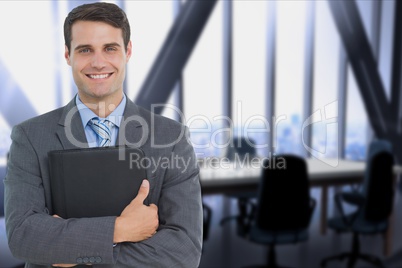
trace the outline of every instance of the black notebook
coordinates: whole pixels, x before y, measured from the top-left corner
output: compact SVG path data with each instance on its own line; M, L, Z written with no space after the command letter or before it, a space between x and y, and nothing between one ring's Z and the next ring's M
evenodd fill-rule
M139 165L144 156L143 150L137 148L121 147L99 147L93 148L52 151L48 153L50 169L50 178L52 198L53 213L58 215L63 218L79 218L88 217L119 216L124 209L136 196L143 179L146 179L146 170Z

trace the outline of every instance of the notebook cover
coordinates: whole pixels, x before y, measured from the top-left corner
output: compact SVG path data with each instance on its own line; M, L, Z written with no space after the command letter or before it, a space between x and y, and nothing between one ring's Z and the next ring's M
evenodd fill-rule
M50 179L52 198L53 214L56 214L63 218L79 218L88 217L119 216L124 209L136 196L143 179L146 179L146 170L139 165L140 161L144 156L143 150L137 148L121 147L97 147L92 148L52 151L48 153L50 169Z

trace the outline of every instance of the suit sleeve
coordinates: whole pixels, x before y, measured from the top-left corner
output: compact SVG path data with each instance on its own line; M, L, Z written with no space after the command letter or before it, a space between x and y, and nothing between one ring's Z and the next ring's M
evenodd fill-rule
M112 264L114 260L112 246L115 217L72 219L67 220L54 218L50 215L46 201L44 184L45 180L42 176L43 165L48 164L32 144L22 126L15 126L12 132L12 143L8 165L7 175L4 181L5 187L5 207L6 227L9 246L12 254L16 257L30 263L49 265L57 263L78 263L86 260L102 264Z
M117 259L117 266L140 267L181 267L185 268L198 267L201 258L202 238L202 209L201 190L199 178L199 172L193 148L188 141L188 129L185 127L185 135L177 142L173 148L173 154L179 162L184 160L188 164L187 168L174 162L165 172L164 180L158 206L160 224L158 232L152 238L136 243L124 243L120 244L115 248Z

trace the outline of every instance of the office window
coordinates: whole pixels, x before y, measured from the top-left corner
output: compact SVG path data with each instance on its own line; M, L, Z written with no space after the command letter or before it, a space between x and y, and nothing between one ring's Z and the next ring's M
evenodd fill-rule
M276 46L277 50L276 57L276 108L275 115L278 120L277 126L277 153L292 153L300 155L304 155L304 149L302 145L301 133L303 106L304 65L304 54L306 15L306 1L277 1L277 41Z
M182 78L180 78L176 83L174 89L171 93L166 103L167 104L165 108L162 112L161 115L180 122L183 122L184 118L183 117L183 95L183 91ZM185 3L185 1L178 0L174 0L172 1L173 7L173 13L174 21L178 16Z
M56 72L55 55L59 59L63 59L64 53L58 56L56 55L54 30L57 30L62 35L62 29L53 29L52 6L49 2L44 1L34 2L8 1L0 3L0 32L4 38L0 45L0 63L4 66L11 77L21 90L24 95L30 100L35 110L40 114L55 108L55 76ZM38 16L38 13L32 11L39 11L50 16Z
M131 30L131 37L133 48L132 56L127 66L127 72L126 76L127 82L127 94L130 99L135 99L164 41L173 22L174 17L173 10L173 1L125 1L125 10L130 22Z
M338 93L338 83L339 53L341 44L338 32L334 23L332 15L327 2L323 1L316 1L315 34L314 57L314 81L312 114L317 118L317 122L312 125L312 151L313 156L321 158L334 158L338 157L338 126L337 117L338 113L337 109Z
M234 126L233 136L242 136L248 138L252 145L256 145L257 153L262 156L266 150L271 120L265 118L265 105L266 101L265 94L266 85L267 37L267 21L268 5L267 1L233 1L233 91L232 111Z
M184 102L184 107L185 122L190 129L192 142L198 158L221 155L222 149L224 142L222 136L227 132L223 127L226 120L221 118L222 114L222 50L223 42L222 3L220 0L216 5L187 63L183 72Z
M0 119L0 158L4 158L11 143L10 137L11 129L14 125L33 116L47 112L55 108L59 93L56 89L58 85L56 79L59 73L61 63L66 65L63 57L64 51L64 44L61 48L63 52L59 55L58 40L62 34L62 29L57 28L57 7L46 1L33 2L11 1L0 1L0 31L3 42L0 42L0 96L2 104Z
M11 128L10 127L1 114L0 115L0 166L1 166L3 162L5 165L5 160L1 160L1 159L5 159L8 151L9 151L9 147L11 143L10 136L11 132Z
M350 66L348 68L348 89L347 116L346 143L345 156L347 159L360 160L366 160L367 146L373 137L373 134L370 123L367 117L365 106L353 72ZM366 34L373 49L373 43L378 42L374 39L379 37L373 36L373 23L381 23L379 22L373 22L373 1L357 1L357 5L359 12ZM375 58L378 58L377 52L374 48L373 53ZM383 78L383 82L388 80Z
M394 13L395 1L382 1L382 8L381 23L380 34L379 53L378 68L381 76L388 100L390 100L391 84L391 80L392 70L391 72L392 65L393 43L394 19Z
M366 156L368 127L370 127L367 117L366 112L362 98L357 84L355 78L354 74L349 65L348 70L348 88L347 86L348 94L346 120L347 127L346 132L346 141L345 158L355 160L364 160Z

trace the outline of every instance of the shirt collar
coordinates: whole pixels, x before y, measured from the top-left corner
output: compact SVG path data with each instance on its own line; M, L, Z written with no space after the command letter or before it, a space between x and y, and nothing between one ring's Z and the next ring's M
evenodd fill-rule
M84 129L85 128L90 120L95 117L98 117L95 113L88 108L80 99L78 93L76 96L76 105L80 114L80 115ZM106 119L114 123L115 126L120 127L121 120L123 117L124 112L126 104L126 97L123 93L123 97L121 102L120 103L112 113L106 118L100 118L102 121L102 119Z

